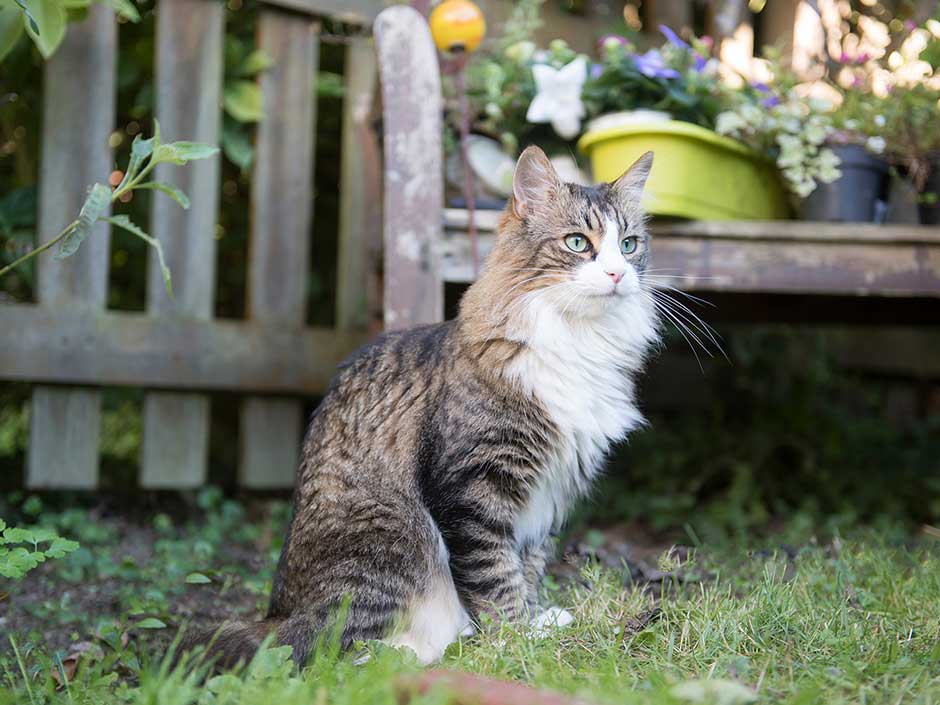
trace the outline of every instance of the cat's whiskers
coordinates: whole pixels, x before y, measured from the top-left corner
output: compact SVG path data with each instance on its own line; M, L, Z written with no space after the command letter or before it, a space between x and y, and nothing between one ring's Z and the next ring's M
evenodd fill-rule
M647 276L644 272L643 279L648 280L658 289L666 289L674 293L682 296L701 305L706 305L714 308L717 306L712 302L684 291L663 281L659 281L656 276Z
M677 329L689 346L702 372L704 372L704 368L695 346L691 340L697 340L702 349L708 352L697 336L693 333L667 309L660 304L656 299L651 296L651 300L657 311L668 319ZM691 334L692 339L690 339L689 334Z
M654 298L658 297L665 305L669 306L674 313L692 326L703 335L713 344L726 360L730 361L719 341L720 335L711 326L706 323L686 305L682 302L672 297L663 290L652 290Z

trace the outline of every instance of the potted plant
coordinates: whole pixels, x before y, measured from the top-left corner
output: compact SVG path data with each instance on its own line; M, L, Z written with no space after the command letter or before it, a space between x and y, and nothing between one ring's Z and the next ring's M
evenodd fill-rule
M602 45L602 59L586 82L583 93L589 113L603 116L590 124L578 147L590 157L595 179L612 180L645 151L653 150L657 156L646 188L644 206L653 214L702 219L774 219L788 216L788 203L772 162L739 141L718 135L712 128L733 94L719 78L717 61L710 57L710 42L703 40L684 41L667 27L660 28L668 41L660 48L639 52L631 42L618 37L607 38Z
M901 172L907 175L918 194L918 209L921 224L940 225L940 91L919 83L907 86L895 86L885 104L885 135L888 157Z
M799 96L794 89L787 86L775 87L756 82L743 91L735 106L719 115L716 122L716 131L720 134L732 137L746 144L756 151L773 158L787 188L796 202L809 196L820 183L831 183L840 177L839 159L826 143L834 131L831 117L828 112L830 105L824 101Z
M840 80L831 82L830 87L838 99L838 104L831 113L832 129L826 140L826 145L840 161L840 178L828 183L819 183L816 189L804 199L801 205L801 215L806 220L837 222L876 222L882 220L886 210L889 165L884 156L886 141L883 134L886 123L886 101L872 90L870 74L863 66L871 59L867 54L852 57L842 53L837 63L841 67Z

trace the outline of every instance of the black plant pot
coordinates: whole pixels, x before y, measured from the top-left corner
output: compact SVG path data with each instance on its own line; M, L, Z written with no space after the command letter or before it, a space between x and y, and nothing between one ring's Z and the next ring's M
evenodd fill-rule
M930 161L930 171L922 192L920 196L921 200L918 205L920 223L926 225L940 225L940 156L935 156Z
M819 183L816 188L802 203L802 217L806 220L832 222L876 222L883 216L888 164L867 151L864 147L857 145L833 145L829 147L840 159L841 178L829 184Z

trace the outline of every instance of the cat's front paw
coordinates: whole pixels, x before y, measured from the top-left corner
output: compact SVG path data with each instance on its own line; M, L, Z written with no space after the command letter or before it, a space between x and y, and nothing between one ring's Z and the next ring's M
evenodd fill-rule
M565 609L556 606L552 606L540 612L531 619L530 623L534 630L535 635L541 638L548 635L550 629L566 627L574 621L573 615Z

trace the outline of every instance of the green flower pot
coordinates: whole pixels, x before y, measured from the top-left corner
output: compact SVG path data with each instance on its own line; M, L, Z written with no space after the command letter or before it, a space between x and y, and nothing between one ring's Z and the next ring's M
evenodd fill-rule
M658 121L633 124L586 132L578 142L579 149L589 155L595 180L612 182L646 151L653 151L655 156L652 171L646 186L643 204L649 214L704 220L750 220L783 219L790 217L789 199L773 162L755 153L740 143L693 124L679 121Z

